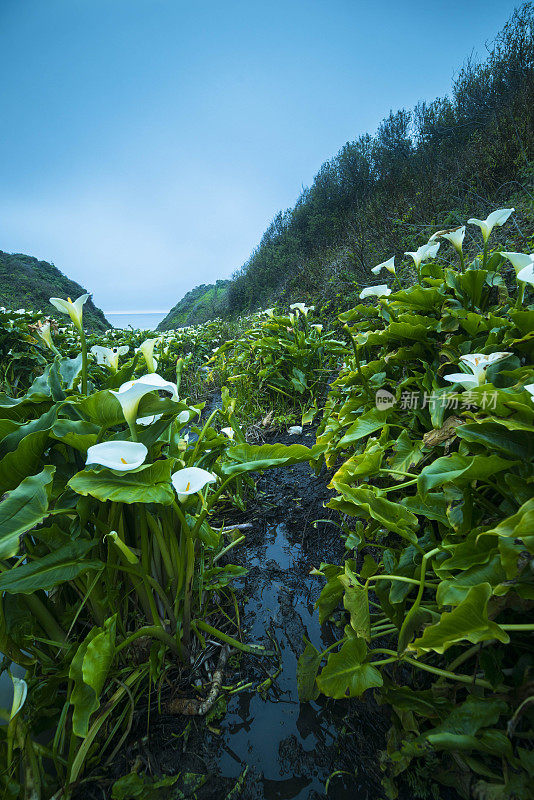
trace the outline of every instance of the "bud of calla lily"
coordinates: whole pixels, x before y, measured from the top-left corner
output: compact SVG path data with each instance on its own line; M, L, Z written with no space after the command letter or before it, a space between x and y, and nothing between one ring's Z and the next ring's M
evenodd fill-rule
M440 246L440 242L430 242L424 245L423 245L413 252L409 251L404 253L404 255L409 255L413 260L417 269L418 269L423 262L430 259L435 258Z
M111 531L110 533L106 534L104 538L108 538L108 536L124 556L127 561L131 564L135 564L139 563L139 558L128 545L126 545L115 531Z
M386 285L379 285L375 286L370 286L365 288L361 291L359 296L361 300L367 297L374 296L378 297L385 296L389 296L391 293L391 289Z
M177 493L179 501L183 503L191 495L200 492L207 484L216 482L216 476L206 470L196 467L190 467L179 470L170 477L174 487Z
M50 298L50 302L55 308L61 312L69 315L73 323L79 332L81 333L83 329L82 323L83 311L83 306L90 296L87 292L86 294L82 295L73 302L70 298L66 300L54 297Z
M86 464L98 464L115 470L124 472L134 470L141 466L145 461L148 451L145 445L141 443L126 441L110 441L101 443L88 448L87 455Z
M394 262L394 257L391 257L390 259L372 268L371 271L374 274L379 274L382 269L385 269L394 274L396 273Z
M14 692L10 717L11 722L24 705L27 697L28 687L26 681L23 679L15 677L11 675L11 680L12 678Z
M471 218L468 220L468 224L474 224L480 227L484 242L486 243L492 231L495 226L502 226L507 221L509 217L515 210L513 207L509 209L500 209L490 213L485 220L480 220L476 218Z
M153 352L155 344L159 342L161 338L155 337L157 338L147 339L140 345L139 350L142 354L145 360L148 369L150 373L155 373L157 366L157 362L153 356Z
M511 352L499 352L487 355L478 353L461 356L460 361L464 362L471 371L471 375L464 373L457 373L443 376L445 380L455 383L460 383L465 389L472 389L477 387L486 383L486 370L490 365L511 355Z

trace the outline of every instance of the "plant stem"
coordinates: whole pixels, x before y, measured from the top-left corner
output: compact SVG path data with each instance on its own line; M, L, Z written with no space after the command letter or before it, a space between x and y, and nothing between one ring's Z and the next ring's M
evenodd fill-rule
M117 653L129 646L135 640L144 636L156 639L166 644L173 653L183 660L183 652L179 643L168 633L162 627L156 626L143 626L129 636L118 645L116 647L115 652Z
M220 631L202 620L195 620L192 624L193 629L198 628L206 633L244 652L247 652L255 654L261 654L265 655L268 651L260 645L247 645Z
M82 352L82 394L87 396L87 364L88 360L87 353L87 345L86 340L85 333L81 325L79 331L80 335Z

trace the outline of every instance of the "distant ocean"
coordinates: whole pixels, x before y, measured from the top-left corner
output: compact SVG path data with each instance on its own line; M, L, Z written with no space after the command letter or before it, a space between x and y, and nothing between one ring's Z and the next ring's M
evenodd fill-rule
M134 329L151 330L155 329L168 313L167 311L126 311L122 312L104 312L106 319L111 323L114 328L127 328L130 326Z

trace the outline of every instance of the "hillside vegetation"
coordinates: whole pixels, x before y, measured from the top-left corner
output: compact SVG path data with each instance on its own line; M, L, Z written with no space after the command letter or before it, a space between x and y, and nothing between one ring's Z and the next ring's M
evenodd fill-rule
M49 298L55 296L76 298L87 291L77 283L66 276L54 265L31 256L20 254L10 254L0 251L0 305L14 309L23 307L29 310L41 311L47 316L60 317L50 303ZM88 329L103 331L111 326L100 309L89 299L84 308L84 323Z
M157 330L163 331L194 324L202 323L215 317L228 315L228 288L231 282L230 280L218 280L215 284L201 285L194 288L185 295L171 310L158 326Z
M369 284L369 268L383 260L385 253L404 260L403 253L417 243L423 244L434 229L458 225L469 216L485 217L490 210L512 200L521 210L508 234L509 251L527 246L529 231L526 212L532 205L534 131L534 18L532 3L526 3L516 12L491 44L486 62L468 61L456 76L450 96L390 113L374 136L367 134L343 146L336 156L322 165L310 188L304 189L293 208L277 213L247 262L236 272L228 291L228 308L237 315L277 301L333 299L337 295L350 304L356 283ZM475 231L469 231L465 246L473 248Z

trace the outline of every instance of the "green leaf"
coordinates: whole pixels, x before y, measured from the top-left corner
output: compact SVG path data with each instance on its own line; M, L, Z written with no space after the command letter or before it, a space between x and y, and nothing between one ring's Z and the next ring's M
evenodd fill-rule
M382 686L383 680L378 670L369 663L364 663L367 649L364 642L357 639L350 639L344 643L339 652L330 654L327 664L317 678L317 683L321 692L327 696L336 699L341 699L351 697L360 697L367 689Z
M335 489L342 494L343 500L339 498L334 498L326 505L331 508L337 509L352 516L367 518L372 518L378 521L388 529L396 532L413 543L417 540L414 530L418 523L417 517L398 503L391 502L379 494L380 490L369 487L357 488L335 482Z
M513 462L503 459L498 456L464 456L458 453L438 458L422 470L418 478L418 489L424 497L432 489L443 484L454 482L455 486L461 487L475 480L481 480L510 467Z
M0 492L4 492L9 489L13 489L17 486L29 475L36 472L42 465L42 458L49 439L49 431L36 431L27 435L19 444L15 451L7 453L0 462Z
M82 420L75 420L59 419L53 426L51 433L51 438L61 441L66 445L70 446L83 453L96 443L98 434L100 430L98 426Z
M339 442L339 448L345 448L349 445L369 435L375 431L383 428L390 409L385 410L373 409L359 417L351 426Z
M534 553L534 497L525 502L516 513L499 523L496 527L484 532L482 539L482 546L485 546L484 538L489 535L503 537L512 537L523 542L530 553Z
M504 424L485 422L483 423L462 425L457 428L457 435L462 439L468 442L481 445L490 450L497 450L512 459L517 459L530 462L534 455L534 428L530 426L530 436L525 434L524 430L526 426L522 426L522 430L511 430Z
M103 628L94 627L78 649L70 664L69 673L69 678L74 681L74 687L69 702L74 706L73 719L73 733L82 738L87 736L91 714L98 709L100 704L99 700L115 651L115 635L116 615L106 621Z
M19 549L19 538L38 524L48 515L48 507L55 467L47 466L41 473L24 479L17 488L10 492L0 503L0 558L6 558L16 555Z
M16 594L30 594L39 590L48 591L60 584L72 580L89 569L103 569L105 565L99 561L91 560L83 561L84 556L94 547L94 542L78 540L68 543L57 550L30 562L8 570L0 575L0 591Z
M487 582L471 588L462 602L451 612L443 613L438 623L427 627L420 638L415 640L409 647L421 654L432 650L438 653L443 653L454 644L465 639L474 644L482 641L496 639L504 643L509 643L509 635L494 622L488 619L487 603L492 595L491 587Z
M227 450L227 456L233 463L224 463L221 468L222 473L228 476L272 467L286 466L307 461L313 461L323 452L324 446L316 445L310 449L303 445L296 444L287 446L282 444L251 445L243 443L232 447Z
M114 502L133 503L157 503L168 505L172 503L175 497L173 488L170 480L172 460L163 460L122 474L109 469L86 469L79 472L68 482L68 486L79 494L85 496L89 495L101 501L110 500Z
M297 684L299 700L303 702L315 701L320 693L316 683L317 673L322 659L322 655L314 646L311 642L304 637L306 646L304 651L298 660L297 669Z
M351 627L360 638L370 641L371 632L370 629L370 616L368 596L368 590L361 585L352 571L346 564L345 566L345 574L339 575L338 579L344 587L344 593L343 602L345 609L349 612Z

